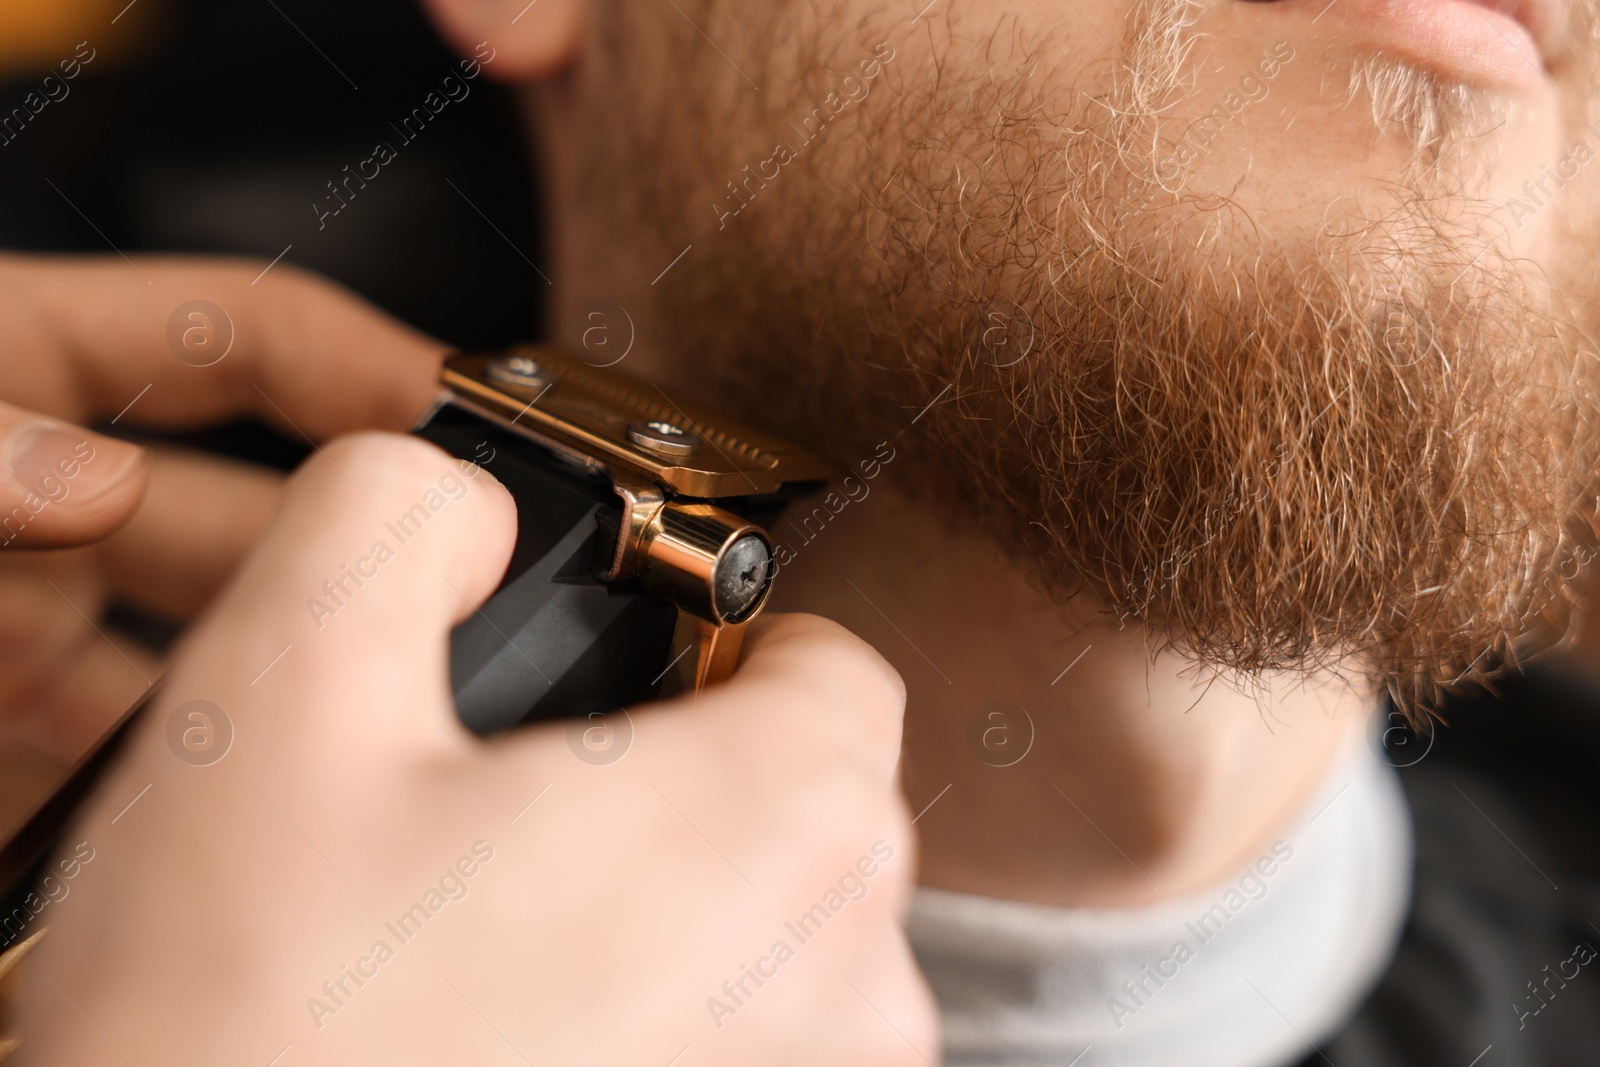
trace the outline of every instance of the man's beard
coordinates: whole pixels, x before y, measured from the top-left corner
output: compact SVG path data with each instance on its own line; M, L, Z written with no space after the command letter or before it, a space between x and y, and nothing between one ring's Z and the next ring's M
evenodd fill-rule
M716 56L681 65L669 106L648 110L649 47L625 13L602 18L592 91L617 120L587 177L592 208L620 214L618 237L655 233L668 254L692 239L703 253L666 281L655 314L661 344L712 399L850 463L890 438L902 486L941 519L991 536L1054 597L1090 603L1117 622L1146 622L1163 643L1226 672L1329 668L1365 672L1406 708L1426 708L1443 689L1491 677L1566 625L1570 577L1594 512L1597 430L1588 324L1570 306L1594 295L1575 255L1543 274L1511 261L1452 194L1472 182L1486 115L1470 92L1391 65L1358 65L1350 86L1380 124L1405 124L1416 150L1385 210L1309 236L1289 221L1252 217L1229 198L1191 193L1164 168L1175 132L1160 116L1183 91L1184 14L1166 3L1133 16L1115 73L1093 94L1065 90L1019 56L983 71L895 70L858 103L858 128L832 128L769 183L744 181L769 150L704 143L705 131L752 129L785 138L834 85L815 57L791 55L801 88L773 103L785 71L766 69L764 107L715 103L739 93L725 68L684 77ZM1593 233L1589 188L1562 192L1573 244ZM700 26L732 25L710 0L693 11ZM705 179L710 171L740 181L744 196ZM829 63L851 64L855 54L835 47ZM706 225L681 226L686 204Z

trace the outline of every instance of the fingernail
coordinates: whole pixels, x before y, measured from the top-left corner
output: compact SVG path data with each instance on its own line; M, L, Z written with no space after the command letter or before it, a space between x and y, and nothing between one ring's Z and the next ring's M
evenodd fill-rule
M41 422L24 426L13 435L9 451L9 467L12 479L22 487L54 503L61 503L69 499L84 502L92 501L122 481L140 461L143 450L136 445L57 423Z
M470 479L474 479L481 475L486 477L488 481L503 488L503 485L497 477L485 467L468 459L460 458L457 463L463 477Z

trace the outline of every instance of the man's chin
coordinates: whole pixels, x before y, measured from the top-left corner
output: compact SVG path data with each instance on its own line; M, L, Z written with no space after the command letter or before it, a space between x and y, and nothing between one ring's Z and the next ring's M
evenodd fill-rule
M1597 435L1592 374L1574 331L1551 316L1549 296L1531 288L1516 266L1488 256L1460 268L1460 248L1434 249L1436 260L1405 270L1349 255L1331 256L1310 270L1265 258L1242 276L1145 277L1158 263L1100 264L1100 278L1076 298L1114 311L1082 317L1074 335L1112 337L1107 345L1077 345L1037 364L1025 389L1011 389L1030 429L1012 455L1033 455L1006 494L1036 507L1008 520L1019 552L1055 560L1058 592L1087 584L1100 590L1117 619L1140 619L1200 660L1242 672L1337 669L1360 663L1405 706L1427 705L1444 689L1490 677L1560 631L1568 609L1567 580L1589 556L1579 539L1596 498Z

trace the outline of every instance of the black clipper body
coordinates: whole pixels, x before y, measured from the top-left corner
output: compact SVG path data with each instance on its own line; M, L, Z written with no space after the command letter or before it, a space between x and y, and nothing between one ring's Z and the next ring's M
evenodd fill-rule
M505 578L487 603L452 634L452 686L462 722L485 735L526 722L591 713L698 689L732 671L746 625L762 608L772 581L772 544L763 528L787 500L817 487L834 473L825 463L778 439L669 401L660 390L552 349L528 347L492 355L460 354L447 359L440 378L447 391L414 431L454 455L481 465L505 485L518 505L518 538Z

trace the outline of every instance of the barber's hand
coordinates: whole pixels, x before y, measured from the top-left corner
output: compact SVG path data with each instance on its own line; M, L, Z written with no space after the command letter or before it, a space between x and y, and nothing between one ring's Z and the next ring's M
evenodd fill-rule
M0 744L24 744L61 762L71 761L160 672L152 654L122 635L103 636L96 626L108 601L115 599L178 621L190 617L216 592L269 522L281 491L281 476L246 465L165 449L152 452L80 428L113 419L120 427L185 428L253 414L301 441L361 428L406 429L434 389L441 346L394 322L333 285L281 263L263 274L264 263L169 257L0 257L0 514Z
M120 767L69 835L42 946L28 961L21 1029L25 1062L37 1064L332 1064L856 1065L886 1067L938 1062L935 1014L897 922L913 879L914 841L895 783L904 689L890 667L858 639L822 619L792 615L756 623L735 678L699 697L633 710L629 721L544 725L481 742L457 724L448 684L447 635L498 583L514 538L514 505L492 478L414 439L365 434L333 443L294 476L278 518L239 576L188 638ZM421 503L430 517L402 543L391 521ZM338 608L318 625L308 601Z

